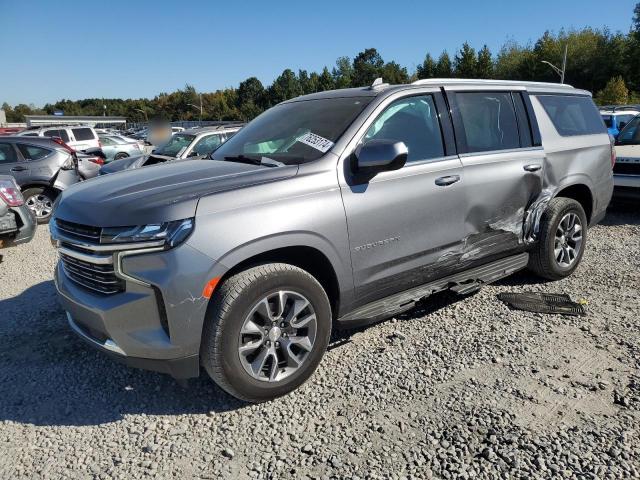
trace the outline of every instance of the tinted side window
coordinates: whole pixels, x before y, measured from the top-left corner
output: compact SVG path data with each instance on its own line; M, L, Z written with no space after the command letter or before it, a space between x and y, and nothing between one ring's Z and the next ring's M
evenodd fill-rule
M404 142L408 149L408 162L435 158L444 156L443 142L437 113L433 99L431 95L425 95L400 99L392 103L376 120L371 126L365 135L363 143L375 139L383 139Z
M212 153L222 142L222 136L218 134L214 134L200 139L194 147L193 150L195 152L199 155L208 155Z
M44 148L38 147L31 145L18 144L18 148L25 159L30 160L38 160L43 158L50 154L51 150Z
M612 126L612 117L609 115L602 115L602 118L607 128L611 128Z
M560 135L565 136L585 135L606 133L605 123L590 97L578 96L554 95L538 95L537 97Z
M74 136L77 141L92 140L95 138L93 132L90 128L73 128L72 131Z
M100 142L105 146L112 146L116 144L117 143L113 140L107 137L100 137Z
M69 142L69 137L65 129L56 129L54 130L48 130L44 131L44 136L51 137L58 137L62 139L65 143Z
M12 163L18 161L16 153L12 145L8 143L0 143L0 164L5 163Z
M517 121L511 94L507 92L465 92L456 94L457 104L464 130L463 135L466 142L468 152L479 152L520 148L520 142Z

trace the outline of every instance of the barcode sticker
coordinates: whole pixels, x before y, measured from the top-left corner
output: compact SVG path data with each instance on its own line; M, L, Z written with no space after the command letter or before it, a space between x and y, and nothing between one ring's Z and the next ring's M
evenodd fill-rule
M334 144L333 142L320 136L310 132L308 132L297 139L297 141L305 144L323 153L327 152Z

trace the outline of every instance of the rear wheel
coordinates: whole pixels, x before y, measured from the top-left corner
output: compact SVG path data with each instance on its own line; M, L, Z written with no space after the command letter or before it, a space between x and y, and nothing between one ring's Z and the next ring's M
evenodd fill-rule
M53 208L53 204L57 195L56 191L50 188L40 187L36 187L32 188L28 188L22 192L27 207L33 212L37 219L37 222L41 224L46 223L49 221Z
M114 160L117 160L129 157L129 155L125 152L120 152L115 155Z
M557 280L569 276L577 267L581 260L586 245L587 227L586 213L580 203L572 199L559 197L551 200L541 219L539 235L539 243L531 254L528 267L535 273L542 277L552 280Z
M328 345L331 329L331 310L326 293L316 279L307 272L292 265L275 263L250 268L227 279L218 289L209 308L202 338L201 355L203 366L211 377L219 386L232 395L245 401L256 402L266 401L291 392L307 380L316 369Z

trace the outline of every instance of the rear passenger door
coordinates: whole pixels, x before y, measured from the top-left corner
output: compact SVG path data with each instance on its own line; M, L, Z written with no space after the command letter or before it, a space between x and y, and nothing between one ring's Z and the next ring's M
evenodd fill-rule
M464 217L464 247L460 259L463 265L484 261L491 257L500 257L523 248L524 221L528 207L540 196L542 189L544 155L535 118L528 116L528 98L525 91L509 90L462 90L448 89L447 94L451 107L458 151L462 163L466 201L466 211Z
M461 163L455 152L451 125L444 98L439 91L428 90L424 93L392 96L378 107L360 129L345 152L342 161L344 176L340 181L348 229L356 296L361 305L425 283L434 278L444 276L455 266L456 260L449 255L452 248L457 248L463 236L463 219L466 205L463 187ZM404 142L408 149L408 161L402 169L378 173L372 178L363 180L354 175L350 166L351 153L360 145L376 139L383 139Z

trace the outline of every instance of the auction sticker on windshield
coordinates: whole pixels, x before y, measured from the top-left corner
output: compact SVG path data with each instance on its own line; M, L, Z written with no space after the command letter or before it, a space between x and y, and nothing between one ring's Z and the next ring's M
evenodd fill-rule
M327 152L334 144L333 142L320 136L310 132L308 132L297 139L297 141L305 144L323 153Z

